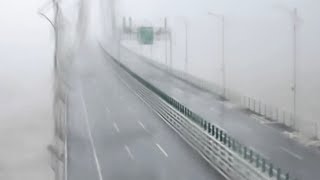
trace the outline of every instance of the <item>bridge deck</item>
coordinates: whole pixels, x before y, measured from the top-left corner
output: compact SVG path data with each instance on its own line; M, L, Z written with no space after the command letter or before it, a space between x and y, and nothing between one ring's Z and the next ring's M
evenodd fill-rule
M282 131L271 123L263 123L238 108L234 108L234 106L228 102L224 104L217 96L204 91L202 91L195 87L174 77L163 71L158 69L142 60L143 57L139 56L123 47L121 50L121 61L128 65L131 69L148 81L172 97L176 98L180 102L207 120L218 125L227 131L229 135L231 135L247 146L252 148L264 155L266 159L272 162L281 169L289 171L291 174L299 179L308 180L320 179L320 155L317 150L306 147L291 139L285 136ZM150 60L145 58L144 60Z
M80 49L74 61L73 67L70 76L70 81L71 89L69 93L68 130L68 176L69 180L100 180L104 179L113 180L124 180L128 179L147 180L155 179L164 180L196 180L219 180L223 178L214 170L173 131L159 118L136 96L120 81L113 70L109 61L103 54L102 50L96 45L88 45Z

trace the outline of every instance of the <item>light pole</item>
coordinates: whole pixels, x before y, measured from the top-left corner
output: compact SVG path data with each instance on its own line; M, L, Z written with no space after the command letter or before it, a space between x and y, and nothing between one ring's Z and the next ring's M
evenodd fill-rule
M186 18L184 21L185 27L185 40L186 38L185 47L185 72L188 73L188 26Z
M222 58L221 62L222 80L222 95L221 95L223 99L226 99L226 76L225 59L225 19L224 15L220 14L217 14L212 12L208 12L208 15L213 16L220 19L221 21L221 58Z
M167 23L167 18L166 16L164 20L164 24L165 38L165 65L167 66L168 59L167 50L167 40L168 36Z
M121 61L121 44L122 34L122 30L123 29L119 28L118 41L118 60Z
M297 69L297 28L298 16L298 12L297 8L294 8L293 13L293 83L292 87L293 95L293 127L295 127L296 123L296 81L297 77L296 73Z
M59 34L59 30L57 26L58 26L58 20L60 13L60 7L59 3L53 0L51 1L50 1L41 8L40 8L38 12L40 16L44 17L51 25L54 31L54 67L55 72L58 68L58 46ZM43 12L46 11L47 11L49 7L49 5L53 5L54 11L54 19L52 20Z
M171 66L173 66L172 53L172 48L173 50L172 43L172 31L169 32L170 44L170 69L174 68Z

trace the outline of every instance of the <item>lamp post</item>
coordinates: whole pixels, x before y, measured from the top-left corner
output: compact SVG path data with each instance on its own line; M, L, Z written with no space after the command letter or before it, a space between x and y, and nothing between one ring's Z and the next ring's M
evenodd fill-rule
M222 58L221 62L222 80L222 95L221 95L223 99L226 99L226 76L225 59L225 19L224 15L220 14L217 14L212 12L208 12L208 15L213 16L220 19L221 21L221 54Z
M184 21L185 29L185 40L186 38L185 47L185 72L188 73L188 26L186 18Z
M166 66L168 61L168 57L167 52L168 54L167 49L167 40L168 36L167 23L167 18L166 16L164 20L164 24L165 38L165 64Z
M293 13L293 82L292 86L293 96L293 125L295 128L296 124L296 81L297 77L296 73L297 69L297 28L298 16L298 12L297 8L294 8Z
M165 63L170 71L171 69L172 71L172 31L170 30L168 30L167 17L165 17L164 20L164 28L165 44ZM170 53L168 58L168 38L169 40L169 45ZM169 57L169 61L168 63L168 59Z

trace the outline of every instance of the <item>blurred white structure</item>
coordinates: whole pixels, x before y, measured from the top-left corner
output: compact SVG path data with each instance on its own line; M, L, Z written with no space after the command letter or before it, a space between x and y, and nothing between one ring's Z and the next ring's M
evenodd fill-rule
M15 180L21 179L44 180L50 180L54 178L53 173L50 167L49 154L47 150L47 145L51 142L53 134L53 119L52 115L53 93L53 42L52 29L49 24L38 15L38 10L45 2L41 0L27 1L10 0L12 1L0 1L0 83L0 141L1 145L0 152L0 179Z
M210 0L188 1L177 0L173 2L168 0L162 1L155 0L151 1L144 0L134 1L122 0L117 3L117 16L131 16L134 24L143 24L146 19L156 25L161 24L163 17L168 17L168 28L172 32L173 50L173 69L184 70L185 40L184 22L181 17L188 17L188 73L218 85L222 84L223 74L221 70L221 60L225 59L225 79L226 89L237 93L249 98L254 104L259 103L270 108L270 112L264 112L283 123L298 130L309 137L320 137L320 115L320 82L318 78L320 66L319 60L320 54L318 48L320 44L320 24L318 20L320 16L318 9L320 2L309 0L304 1L292 0L270 0L256 1L248 0L208 1ZM164 62L165 47L160 41L153 45L153 52L151 58L160 62ZM224 53L221 53L222 44L220 35L221 27L221 20L208 16L208 12L213 12L224 15ZM150 57L150 51L141 49L136 51ZM253 111L262 111L254 106Z

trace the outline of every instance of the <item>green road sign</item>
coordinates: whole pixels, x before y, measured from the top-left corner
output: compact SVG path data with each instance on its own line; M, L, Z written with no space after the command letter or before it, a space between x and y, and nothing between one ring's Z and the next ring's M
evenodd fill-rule
M141 44L153 44L154 38L154 32L153 27L139 27L138 30L138 39Z

